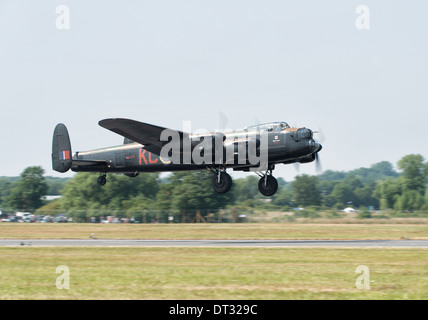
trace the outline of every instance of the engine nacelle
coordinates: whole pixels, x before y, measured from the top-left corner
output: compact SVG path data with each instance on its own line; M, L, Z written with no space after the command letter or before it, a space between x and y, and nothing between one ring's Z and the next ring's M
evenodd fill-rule
M316 158L315 152L311 154L300 158L298 160L299 163L306 163L313 162Z

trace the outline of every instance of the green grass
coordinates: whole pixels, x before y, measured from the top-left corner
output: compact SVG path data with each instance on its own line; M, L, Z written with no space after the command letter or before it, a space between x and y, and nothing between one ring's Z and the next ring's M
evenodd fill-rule
M82 247L0 247L0 299L231 299L419 299L428 300L428 249L364 248L347 249L331 248L188 248ZM113 224L16 224L1 223L0 228L0 238L7 239L68 239L87 239L93 232L100 239L398 239L402 238L427 239L428 229L426 224L219 224L143 224L139 225ZM355 283L358 276L355 272L357 265L365 265L370 269L371 290L357 289ZM64 264L70 268L70 290L58 290L55 285L57 277L56 267Z
M136 224L34 224L0 223L0 239L87 239L93 234L100 239L239 239L320 239L324 240L333 239L352 239L359 240L368 239L379 240L409 238L414 239L428 239L428 224L422 224L308 224L265 224L261 223L253 224Z
M18 247L8 248L2 247L0 251L0 299L233 299L424 299L428 299L428 249L378 249L280 248L77 248ZM355 283L358 275L354 271L358 265L366 265L370 269L371 290L357 289ZM57 276L56 267L60 265L67 265L70 270L70 289L57 289L55 284Z

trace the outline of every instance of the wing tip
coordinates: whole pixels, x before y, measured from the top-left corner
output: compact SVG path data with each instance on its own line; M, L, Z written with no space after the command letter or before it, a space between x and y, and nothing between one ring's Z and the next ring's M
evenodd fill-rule
M130 122L134 123L137 121L133 120L124 118L107 118L99 121L98 123L100 126L108 129L110 127L109 125L120 122Z

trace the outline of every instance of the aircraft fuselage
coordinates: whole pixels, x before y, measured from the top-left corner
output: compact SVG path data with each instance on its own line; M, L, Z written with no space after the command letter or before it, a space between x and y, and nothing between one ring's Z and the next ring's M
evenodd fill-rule
M271 175L276 164L305 163L318 160L318 153L323 147L313 139L313 132L306 128L290 128L286 122L275 122L252 126L243 129L225 133L221 132L194 134L165 128L133 120L116 118L103 120L98 123L103 127L121 135L125 138L123 145L72 153L70 140L66 126L60 123L55 128L52 145L52 164L54 171L65 172L70 169L76 172L99 172L103 174L97 179L100 186L106 185L106 173L122 173L132 177L136 176L141 172L165 172L208 169L214 174L212 178L212 187L218 193L225 193L229 191L232 185L231 177L226 173L226 169L231 168L236 171L255 171L261 178L258 186L261 193L266 196L272 196L278 189L278 181Z
M195 162L192 157L186 157L182 153L178 163L173 162L167 157L162 157L146 150L142 144L136 143L129 143L127 144L87 151L74 153L73 160L78 160L82 161L86 160L105 161L104 164L88 166L72 165L70 169L77 172L81 171L90 172L110 172L127 173L150 172L180 171L183 170L198 170L213 167L217 167L220 165L213 161L199 162ZM283 163L304 162L312 162L315 158L310 157L314 152L314 142L312 138L308 138L296 140L294 136L297 131L275 132L267 134L267 146L262 150L258 150L256 155L260 155L261 152L267 152L268 165ZM250 167L257 167L257 165L250 165L248 157L248 149L243 145L243 149L246 154L245 162L239 160L237 156L239 146L235 147L235 156L233 160L222 164L225 168L232 168L238 170ZM234 141L230 134L226 141ZM197 147L196 143L193 147Z

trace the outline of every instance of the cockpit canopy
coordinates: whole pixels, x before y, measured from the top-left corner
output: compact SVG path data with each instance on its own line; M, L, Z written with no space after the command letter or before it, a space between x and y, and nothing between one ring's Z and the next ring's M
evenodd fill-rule
M269 132L278 132L282 130L291 127L285 122L272 122L268 123L260 124L257 125L249 126L245 128L246 131L250 131Z

